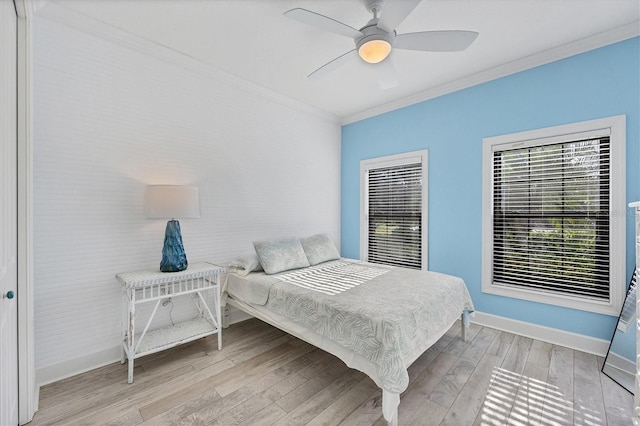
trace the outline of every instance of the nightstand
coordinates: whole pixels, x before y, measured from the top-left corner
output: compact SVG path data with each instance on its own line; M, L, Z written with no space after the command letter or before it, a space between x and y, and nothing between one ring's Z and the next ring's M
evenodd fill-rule
M128 358L128 384L133 382L134 359L217 333L219 351L222 345L222 330L220 300L220 277L225 268L205 262L191 265L184 271L170 273L157 270L142 270L116 274L116 278L122 284L123 298L122 345L121 356L121 364ZM171 325L149 330L154 317L163 300L173 297L180 297L190 295L198 311L196 318ZM140 304L156 302L153 310L142 332L136 334L135 321L136 306Z

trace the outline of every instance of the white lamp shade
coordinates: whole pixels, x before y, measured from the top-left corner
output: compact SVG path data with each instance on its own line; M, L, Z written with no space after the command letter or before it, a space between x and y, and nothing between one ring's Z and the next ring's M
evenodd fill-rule
M145 200L145 214L147 218L165 218L169 219L196 218L200 218L199 196L197 187L174 185L150 185L146 187Z

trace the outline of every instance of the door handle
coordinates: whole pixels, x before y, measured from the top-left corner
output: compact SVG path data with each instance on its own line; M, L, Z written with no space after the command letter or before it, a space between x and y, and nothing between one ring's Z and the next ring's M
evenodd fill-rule
M14 297L14 292L12 291L8 291L7 293L3 294L3 299L13 299Z

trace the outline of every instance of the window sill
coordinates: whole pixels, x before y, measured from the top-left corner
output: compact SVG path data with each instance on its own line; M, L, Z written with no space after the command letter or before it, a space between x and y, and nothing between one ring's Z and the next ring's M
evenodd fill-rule
M487 284L483 283L482 288L483 293L491 294L518 299L564 307L617 317L620 311L610 301L608 302L571 297L566 295L551 293L543 293L536 291L502 285Z

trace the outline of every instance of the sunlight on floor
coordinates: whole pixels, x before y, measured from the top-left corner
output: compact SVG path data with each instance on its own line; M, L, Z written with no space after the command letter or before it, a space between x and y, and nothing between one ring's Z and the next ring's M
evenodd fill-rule
M602 426L606 424L601 413L595 412L587 407L574 407L573 401L565 399L563 394L558 387L539 380L496 367L492 373L492 377L480 415L480 424L484 426L495 425L505 425L522 426L526 425L559 426L567 426L575 424L594 426Z

